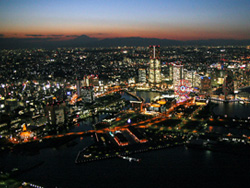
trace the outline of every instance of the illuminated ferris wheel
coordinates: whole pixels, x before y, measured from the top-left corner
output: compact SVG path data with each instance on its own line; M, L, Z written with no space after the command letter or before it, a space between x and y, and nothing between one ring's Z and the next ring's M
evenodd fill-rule
M186 97L186 99L192 90L190 82L187 80L183 79L179 81L179 83L175 88L175 94L179 96L180 97Z

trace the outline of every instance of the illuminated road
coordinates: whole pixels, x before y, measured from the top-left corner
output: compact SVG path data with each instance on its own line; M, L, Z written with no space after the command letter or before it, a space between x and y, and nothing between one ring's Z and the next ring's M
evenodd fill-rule
M109 90L104 93L97 95L96 96L97 98L112 94L113 93L119 92L123 89L117 86L113 87L109 87L108 89Z
M93 133L105 133L110 131L114 132L115 131L121 130L125 130L130 126L134 126L140 128L146 128L159 123L168 120L166 119L170 119L170 115L177 107L181 105L185 105L188 106L193 104L191 100L188 100L174 105L165 113L160 113L156 116L146 120L142 121L136 123L128 124L123 125L112 128L105 128L98 130L91 130L79 132L72 132L63 134L55 135L51 135L45 136L41 138L36 138L32 140L28 140L24 142L30 142L39 140L44 139L59 138L67 136L78 136ZM19 143L12 140L11 139L12 143Z

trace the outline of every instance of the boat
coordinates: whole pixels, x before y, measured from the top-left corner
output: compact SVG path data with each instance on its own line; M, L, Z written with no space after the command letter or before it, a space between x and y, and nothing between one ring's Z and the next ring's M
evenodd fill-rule
M84 154L84 156L83 154L84 158L88 158L92 156L92 154Z
M124 156L118 155L117 156L122 159L127 160L130 162L135 161L136 162L140 162L141 160L142 159L133 158L128 156Z
M238 102L243 105L245 104L245 102L241 100L241 101Z

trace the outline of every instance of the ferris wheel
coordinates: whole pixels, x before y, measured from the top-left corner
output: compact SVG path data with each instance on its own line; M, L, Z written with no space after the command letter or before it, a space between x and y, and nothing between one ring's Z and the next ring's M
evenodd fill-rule
M178 84L175 88L175 93L178 97L183 98L188 98L189 95L192 90L192 88L190 82L187 80L183 79L181 80L180 80Z

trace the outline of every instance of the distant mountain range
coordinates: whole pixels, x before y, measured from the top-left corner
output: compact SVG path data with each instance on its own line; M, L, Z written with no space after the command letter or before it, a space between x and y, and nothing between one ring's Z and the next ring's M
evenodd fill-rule
M81 35L74 39L57 41L53 40L53 38L6 38L0 37L0 49L6 49L29 48L47 48L70 47L104 47L127 46L147 46L155 44L162 46L173 46L196 45L250 45L250 40L244 40L222 39L196 40L184 41L164 39L152 38L131 37L119 38L110 38L102 39L92 38L85 35Z

